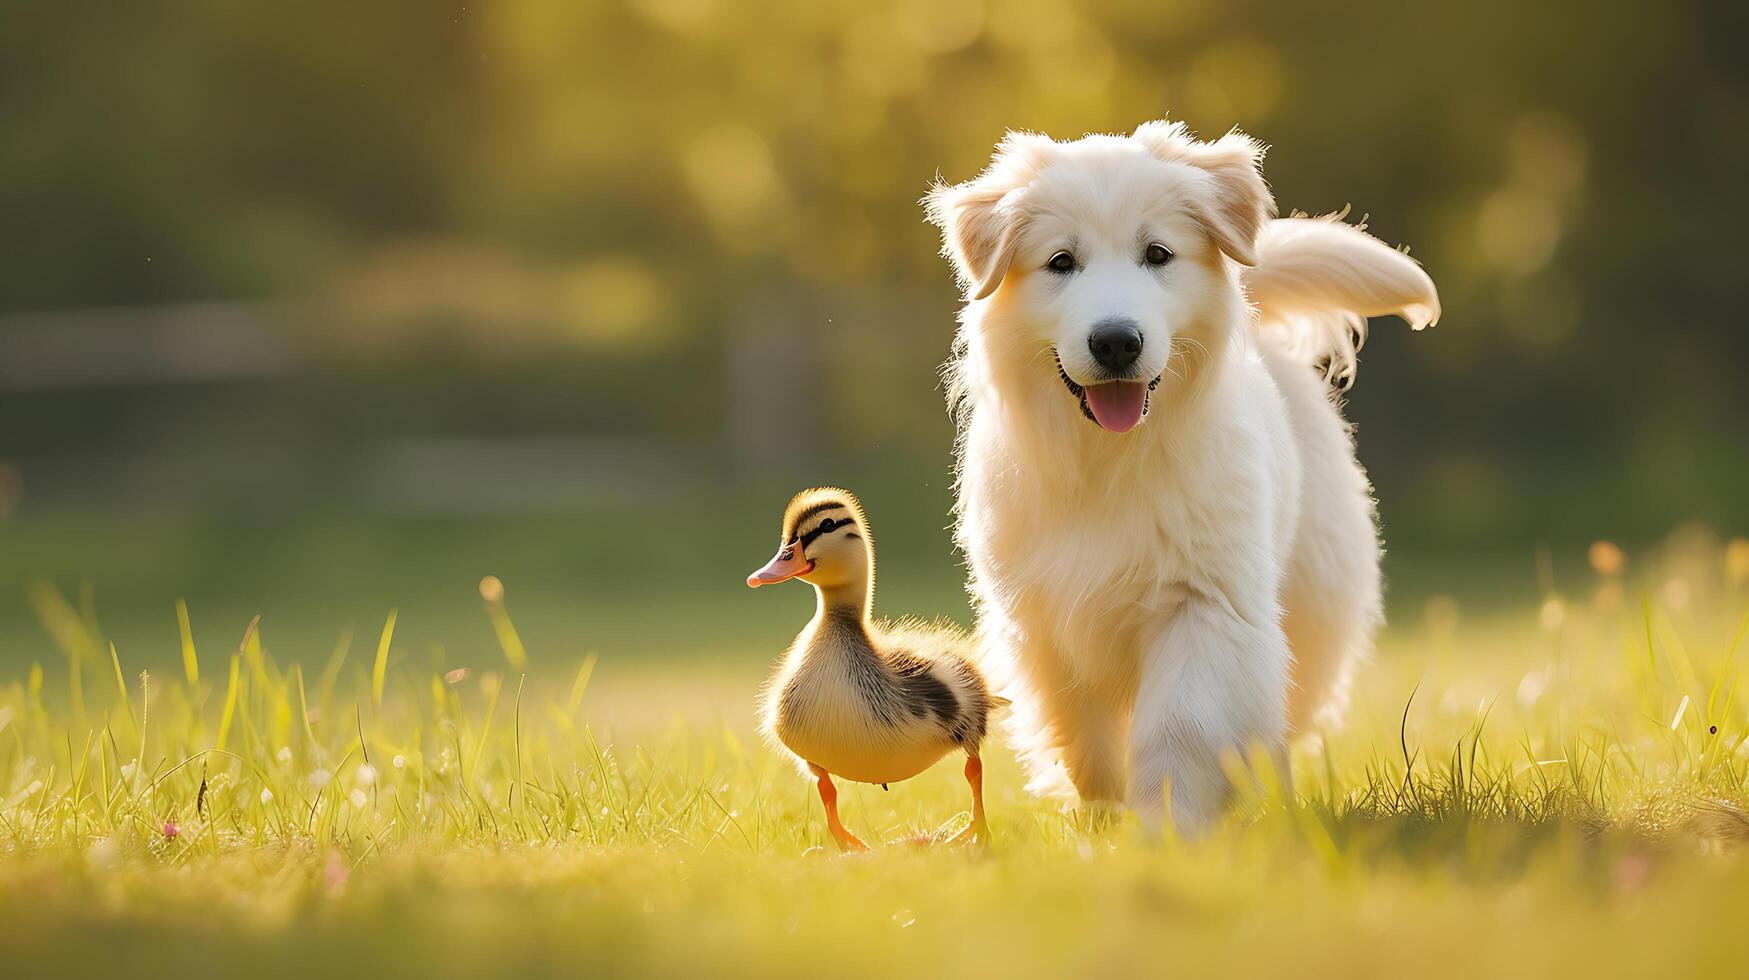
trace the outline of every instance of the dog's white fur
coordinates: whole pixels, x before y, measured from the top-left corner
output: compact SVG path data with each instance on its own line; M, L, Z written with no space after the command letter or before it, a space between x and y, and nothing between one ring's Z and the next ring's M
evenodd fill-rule
M1041 792L1072 787L1084 801L1128 801L1147 821L1158 822L1168 796L1175 824L1193 832L1220 813L1231 790L1221 757L1262 744L1282 763L1288 735L1340 714L1351 676L1381 619L1379 549L1371 490L1329 381L1349 381L1367 316L1398 313L1419 330L1439 317L1438 293L1417 262L1338 219L1273 219L1275 204L1259 170L1263 146L1237 131L1210 143L1162 120L1126 136L1091 136L1071 142L1011 132L980 177L934 189L924 202L966 291L960 330L946 372L959 426L957 537L970 562L970 586L982 635L996 663L1012 667L1016 740ZM1101 379L1086 340L1093 324L1114 315L1134 319L1143 333L1139 376L1162 379L1142 424L1119 435L1090 422L1058 371L1081 386ZM1072 250L1078 268L1068 276L1045 268L1053 253ZM1175 253L1159 268L1140 258L1152 241Z

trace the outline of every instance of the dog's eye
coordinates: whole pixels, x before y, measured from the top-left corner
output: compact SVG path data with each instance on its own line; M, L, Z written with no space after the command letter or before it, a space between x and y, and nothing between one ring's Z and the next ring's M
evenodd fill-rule
M1157 266L1163 266L1173 258L1172 251L1162 244L1156 242L1148 245L1144 254L1145 261L1150 265Z
M1068 250L1060 250L1051 256L1047 264L1047 268L1057 273L1069 273L1075 270L1075 258Z

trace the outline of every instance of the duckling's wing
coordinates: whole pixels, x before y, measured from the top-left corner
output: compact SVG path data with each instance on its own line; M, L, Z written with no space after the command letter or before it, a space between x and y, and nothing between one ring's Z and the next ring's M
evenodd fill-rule
M911 714L921 717L929 715L945 727L951 728L953 722L961 713L961 700L954 688L938 669L940 661L903 649L890 649L882 652L882 658L891 674L899 695Z
M920 665L951 693L955 710L951 717L943 719L955 744L975 747L983 741L988 729L988 716L992 710L1010 704L1007 699L994 695L975 658L976 644L972 637L959 627L947 622L926 623L915 618L876 626L875 645L894 670L916 670Z

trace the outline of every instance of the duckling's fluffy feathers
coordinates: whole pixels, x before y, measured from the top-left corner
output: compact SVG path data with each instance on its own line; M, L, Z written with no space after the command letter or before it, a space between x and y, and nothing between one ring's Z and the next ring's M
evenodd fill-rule
M973 659L971 639L955 625L908 619L892 623L864 622L859 617L826 615L818 617L794 641L765 692L762 728L769 739L791 751L803 766L813 763L842 778L871 783L892 783L915 776L955 748L975 753L986 735L991 710L1007 702L991 694Z

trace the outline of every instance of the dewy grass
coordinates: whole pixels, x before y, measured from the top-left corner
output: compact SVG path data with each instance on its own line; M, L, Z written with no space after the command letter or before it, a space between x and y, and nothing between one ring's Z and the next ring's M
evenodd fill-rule
M521 972L845 974L970 970L1027 975L1189 968L1429 974L1717 972L1749 951L1738 917L1749 880L1736 843L1749 834L1749 721L1737 698L1743 597L1722 584L1707 611L1545 602L1517 622L1395 631L1362 676L1348 724L1299 745L1290 780L1239 754L1229 760L1238 799L1232 815L1203 839L1148 835L1128 819L1026 797L1015 761L993 751L988 782L994 845L971 851L933 845L964 822L960 789L946 768L893 788L845 787L845 820L882 849L846 858L832 852L807 781L751 736L751 700L764 664L737 665L717 673L615 663L611 653L551 664L522 645L496 584L483 593L503 657L495 664L423 667L395 646L390 612L372 661L344 677L351 637L310 656L326 665L311 686L300 663L276 658L266 624L247 623L233 649L196 651L180 605L181 674L134 671L81 604L45 587L31 597L65 660L0 682L0 961L23 972L123 969L143 973L419 970L438 975Z

